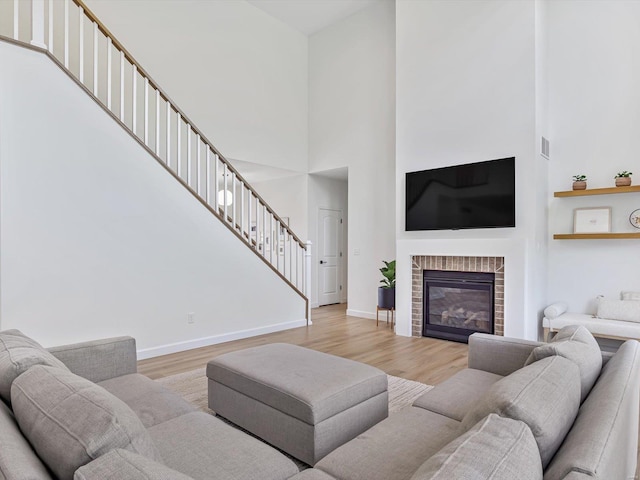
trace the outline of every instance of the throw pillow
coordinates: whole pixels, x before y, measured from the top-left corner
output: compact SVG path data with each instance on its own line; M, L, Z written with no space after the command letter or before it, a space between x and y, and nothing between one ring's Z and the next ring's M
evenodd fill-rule
M630 300L610 300L599 296L596 317L606 319L619 320L633 322L640 322L640 301Z
M549 319L553 319L556 318L564 313L568 310L568 305L562 302L558 302L548 306L544 311L544 316Z
M148 433L135 413L123 402L97 385L70 372L53 367L36 365L24 373L14 381L11 392L14 413L20 428L39 456L58 478L63 480L72 478L77 469L115 448L124 448L156 460L160 457Z
M463 429L468 430L485 417L491 413L521 421L527 424L531 430L537 443L544 468L546 467L570 429L578 412L580 401L580 376L578 368L574 363L560 356L551 356L524 367L495 383L465 416L462 422Z
M34 365L45 365L54 366L63 369L68 370L66 366L34 340L26 336L18 330L7 330L0 333L0 397L9 404L11 397L11 386L14 380L20 375Z
M621 294L621 300L627 300L640 301L640 292L626 291L622 291Z
M574 325L565 327L559 331L550 343L539 346L534 349L524 364L528 365L541 359L555 355L559 355L568 359L575 363L578 367L580 372L581 386L581 403L586 398L597 379L600 374L602 366L602 354L599 345L591 333L583 326L578 326Z
M74 475L74 480L119 480L126 479L131 480L135 479L146 480L152 479L179 480L193 480L192 478L174 470L162 464L150 459L123 449L114 449L89 463L79 468Z
M478 423L469 431L453 440L425 462L410 479L413 480L448 480L452 479L497 480L541 480L543 476L541 460L535 439L528 426L523 422L501 417L495 414L491 414Z

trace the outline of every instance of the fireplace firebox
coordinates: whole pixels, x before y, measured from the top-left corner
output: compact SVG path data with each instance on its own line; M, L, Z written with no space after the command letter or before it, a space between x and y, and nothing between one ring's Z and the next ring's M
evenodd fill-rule
M495 273L489 273L429 270L424 270L423 275L424 280L423 307L423 336L468 343L468 337L475 332L494 334L494 297Z

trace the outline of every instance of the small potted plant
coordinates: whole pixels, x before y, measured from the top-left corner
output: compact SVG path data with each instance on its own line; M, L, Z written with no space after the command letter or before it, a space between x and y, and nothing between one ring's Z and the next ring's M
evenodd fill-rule
M573 190L585 190L587 185L586 181L587 179L588 178L584 175L580 174L578 175L574 175L573 178L573 182L572 186Z
M378 307L386 309L395 309L395 289L396 277L395 273L396 267L396 261L394 260L389 262L383 261L385 265L384 267L379 269L384 278L380 282L384 285L378 288Z
M631 184L631 178L632 172L627 171L623 171L618 173L617 173L615 177L614 176L615 180L616 187L626 186L630 186Z

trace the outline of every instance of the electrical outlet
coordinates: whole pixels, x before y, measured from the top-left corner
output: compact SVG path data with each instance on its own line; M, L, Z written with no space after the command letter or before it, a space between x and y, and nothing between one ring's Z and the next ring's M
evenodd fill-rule
M187 314L187 323L190 324L194 324L195 322L195 313L193 312L191 312Z

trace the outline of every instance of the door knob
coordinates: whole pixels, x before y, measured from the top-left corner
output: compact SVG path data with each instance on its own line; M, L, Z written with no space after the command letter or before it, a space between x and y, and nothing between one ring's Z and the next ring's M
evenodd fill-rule
M326 263L322 260L321 259L319 263L321 264L323 264Z

